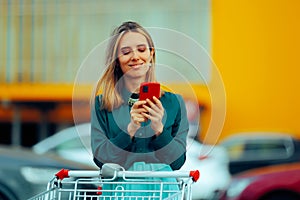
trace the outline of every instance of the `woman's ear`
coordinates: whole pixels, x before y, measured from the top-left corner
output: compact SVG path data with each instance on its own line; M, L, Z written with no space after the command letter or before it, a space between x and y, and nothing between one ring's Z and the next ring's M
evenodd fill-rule
M153 57L155 52L155 50L152 46L152 48L150 48L150 53L151 57Z
M150 63L152 63L155 52L154 48L150 48Z

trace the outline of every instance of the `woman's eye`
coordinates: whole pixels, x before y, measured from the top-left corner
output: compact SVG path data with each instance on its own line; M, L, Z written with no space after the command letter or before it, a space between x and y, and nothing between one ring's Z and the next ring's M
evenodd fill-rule
M123 55L127 55L131 53L132 51L129 49L122 49L121 51Z
M139 48L138 46L138 51L141 52L147 51L146 50L146 46L140 46Z

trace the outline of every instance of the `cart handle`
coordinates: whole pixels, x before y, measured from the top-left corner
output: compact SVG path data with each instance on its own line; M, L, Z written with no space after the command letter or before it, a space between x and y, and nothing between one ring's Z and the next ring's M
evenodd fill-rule
M68 178L69 176L69 174L68 174L70 170L66 169L62 169L55 174L55 175L57 179L62 180L65 178Z
M72 170L66 169L62 169L55 174L55 175L57 179L62 180L65 178L74 177L95 177L100 176L100 171L96 170Z
M200 174L199 170L193 170L195 171L190 171L190 172L189 176L193 178L191 179L195 182L197 182L200 177Z
M165 178L167 177L172 178L170 177L177 178L186 178L190 177L195 183L200 178L200 174L199 170L187 171L182 171L176 170L174 171L115 171L115 175L116 177L137 178L158 177ZM100 171L96 170L77 170L61 169L60 171L55 174L56 178L60 180L63 180L64 178L75 177L98 177L101 175Z

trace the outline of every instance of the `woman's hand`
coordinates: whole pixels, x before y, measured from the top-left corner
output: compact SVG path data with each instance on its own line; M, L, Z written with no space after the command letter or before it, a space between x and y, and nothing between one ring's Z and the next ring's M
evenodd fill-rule
M147 111L142 105L146 104L146 101L138 101L133 104L133 105L130 112L131 119L129 124L128 125L127 130L131 138L135 135L136 131L141 127L141 123L146 121L147 119L142 113L148 112Z
M161 134L163 130L163 126L164 128L162 121L164 114L164 109L159 99L154 96L153 99L154 102L153 102L147 98L146 101L149 106L148 106L145 104L143 104L143 108L144 108L148 111L146 112L142 112L141 114L146 118L150 120L151 120L151 127L154 131L156 135L157 136Z

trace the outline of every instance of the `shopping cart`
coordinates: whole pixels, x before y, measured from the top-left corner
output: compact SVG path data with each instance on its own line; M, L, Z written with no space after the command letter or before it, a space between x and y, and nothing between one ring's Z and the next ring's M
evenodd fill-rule
M32 200L39 200L74 199L121 200L163 200L170 199L175 200L180 199L191 200L191 185L199 179L200 174L198 170L192 171L128 171L116 164L104 164L101 170L69 170L63 169L56 173L54 178L50 180L47 186L47 190L29 199Z

